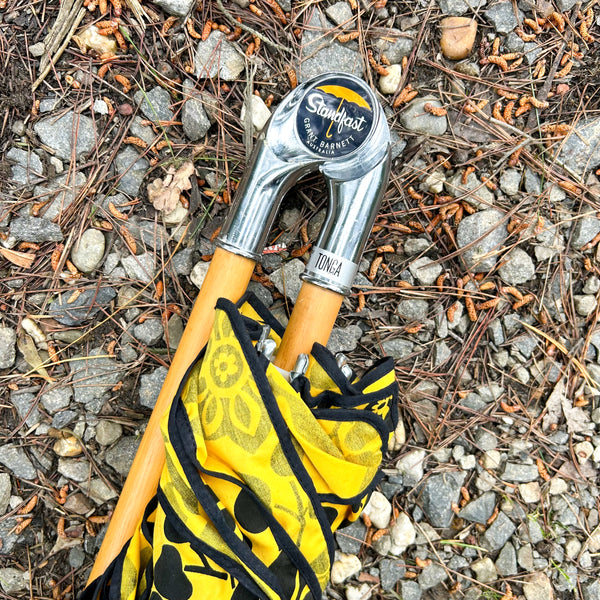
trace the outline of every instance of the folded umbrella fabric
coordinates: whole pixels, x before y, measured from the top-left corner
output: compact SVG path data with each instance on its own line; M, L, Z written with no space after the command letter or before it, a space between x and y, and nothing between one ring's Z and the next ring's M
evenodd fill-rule
M339 369L334 356L319 344L314 346L306 373L291 383L255 348L265 324L271 326L270 337L278 344L284 331L255 297L248 295L238 306L220 299L210 340L189 371L162 425L167 457L156 497L150 502L138 530L104 574L84 590L79 599L221 600L280 599L320 599L329 577L334 551L333 530L356 519L378 480L378 470L397 421L397 386L391 359L381 360L359 379L350 382Z

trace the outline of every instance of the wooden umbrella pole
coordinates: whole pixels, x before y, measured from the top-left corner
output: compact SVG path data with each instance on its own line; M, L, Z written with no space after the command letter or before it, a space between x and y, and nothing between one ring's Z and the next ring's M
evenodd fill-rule
M273 362L276 366L287 371L292 370L300 353L309 353L314 342L326 345L341 306L344 295L318 286L308 282L303 282L302 286L276 356Z
M161 419L168 409L190 365L208 340L214 319L214 309L217 299L223 297L236 302L245 292L255 265L253 260L235 254L223 249L217 248L187 324L132 465L88 581L91 582L103 573L133 534L142 517L147 504L156 492L165 459L165 452L160 427Z

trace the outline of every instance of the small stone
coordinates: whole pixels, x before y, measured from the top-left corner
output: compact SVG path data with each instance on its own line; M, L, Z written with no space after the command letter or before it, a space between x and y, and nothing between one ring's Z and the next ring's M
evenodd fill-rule
M401 580L400 583L400 597L404 600L421 600L422 596L421 588L417 582L408 580Z
M588 441L583 441L575 444L573 448L579 464L583 464L587 462L594 452L594 446Z
M123 429L119 423L104 419L99 421L95 433L96 440L100 445L107 446L111 445L121 437Z
M423 181L421 185L421 189L436 194L441 194L443 191L445 179L445 174L439 171L434 171L427 176ZM422 238L415 238L418 239L424 239Z
M493 513L496 503L496 496L494 492L489 491L484 493L464 506L459 513L459 517L468 521L483 524L485 525Z
M571 242L574 249L579 250L586 244L592 240L600 231L600 219L596 218L594 213L588 212L577 219L574 224Z
M452 522L454 515L452 505L458 503L460 493L460 489L465 479L465 473L461 472L444 472L429 477L424 484L421 495L422 504L422 508L432 526L442 528L449 527Z
M334 534L339 547L342 552L348 554L358 554L366 537L367 529L364 523L360 519L351 523L342 529L340 529Z
M519 171L510 168L505 170L502 174L500 178L500 187L503 192L508 195L511 196L518 194L522 175Z
M271 116L271 112L261 97L253 94L250 98L250 119L255 131L259 132L264 128ZM240 118L243 124L246 124L247 105L244 103L241 110Z
M59 438L55 443L53 447L54 452L59 456L64 457L72 457L79 456L83 451L81 445L76 437L69 435L71 436L63 437Z
M443 15L447 15L460 16L470 10L476 11L486 4L487 0L472 0L468 2L464 0L438 0L438 5Z
M493 194L480 180L474 173L470 173L467 178L465 183L463 183L463 175L460 171L445 181L445 186L449 194L455 197L463 199L476 208L484 211L494 204L495 198ZM470 215L473 217L477 215Z
M438 367L449 359L452 355L452 350L445 341L435 342L433 349L433 354L432 359L434 367Z
M57 321L64 325L71 326L78 325L92 318L104 307L108 306L116 296L115 290L111 287L104 286L100 287L95 286L86 289L72 301L72 291L61 294L49 305L48 314Z
M517 552L517 561L520 567L526 571L532 572L533 568L533 553L532 549L531 544L524 544Z
M573 297L575 308L578 315L582 316L587 317L596 309L597 303L595 296L591 295L574 295Z
M482 538L481 543L482 546L491 552L496 552L503 547L513 534L516 528L515 526L508 516L502 510L492 524L486 531Z
M103 233L96 229L87 229L74 245L71 254L71 259L74 265L81 271L85 273L91 273L98 267L103 257L105 249L105 239Z
M498 271L502 279L509 285L514 286L522 284L532 279L535 275L535 266L529 254L517 246L504 256L502 260L502 264Z
M183 91L185 102L182 107L181 116L182 124L184 132L187 138L192 141L197 141L203 138L208 131L211 125L211 121L205 109L205 103L203 99L203 95L195 90L194 83L187 78L184 83Z
M394 359L399 361L403 360L412 354L414 347L414 343L408 340L396 339L393 339L382 342L382 348L385 355L390 356Z
M6 369L12 367L15 361L16 355L16 334L15 330L8 327L0 326L0 369Z
M141 438L133 436L128 436L120 439L119 442L109 449L106 453L105 461L121 475L126 476L128 473L138 448Z
M75 355L70 363L72 384L76 401L84 404L88 407L92 407L105 398L110 390L121 378L121 372L115 359L105 357L105 348L93 348L85 356Z
M392 559L383 559L379 564L379 568L381 587L384 591L388 591L393 590L397 582L404 576L406 569L401 563L403 561L399 561Z
M49 241L62 241L63 235L60 226L44 218L27 216L23 216L12 220L10 224L10 234L18 241L23 241L37 243Z
M402 112L400 119L404 127L410 131L426 135L437 136L441 136L446 132L447 126L447 116L436 116L424 110L425 103L441 109L442 105L438 99L432 96L428 96L423 98L417 98L411 101Z
M134 100L139 106L140 110L146 118L152 121L170 121L174 119L174 114L170 107L171 101L171 96L167 90L159 86L158 85L146 92L139 90L134 94Z
M575 538L571 538L566 541L565 547L565 553L567 557L573 560L577 557L581 550L582 546L581 542Z
M123 258L121 262L128 276L135 281L140 281L144 283L150 283L154 277L155 271L155 255L151 252L147 252L136 256L129 255Z
M164 330L160 319L146 319L144 322L137 325L133 328L133 336L142 343L151 346L156 345L162 338Z
M367 583L364 583L359 586L347 586L346 591L346 600L368 600L371 598L372 590L371 585Z
M476 580L482 583L490 583L497 580L498 576L495 565L489 557L485 557L471 563L470 567L475 573Z
M340 1L327 8L326 11L327 16L337 25L347 26L354 20L354 15L348 2Z
M97 143L97 135L94 121L88 116L71 111L58 118L53 116L41 120L34 124L34 130L44 144L53 149L58 157L64 160L71 160L73 149L77 157L91 152Z
M440 44L443 55L452 60L460 60L465 58L471 53L475 40L477 32L477 24L475 20L465 17L455 16L451 16L443 19L440 24L441 30L441 35Z
M6 567L4 568L0 568L0 586L5 594L12 596L27 589L30 577L28 571L22 571L22 570L10 567Z
M564 162L565 166L573 170L578 174L582 174L584 169L589 172L595 170L600 163L600 118L593 118L591 119L581 119L569 134L565 138L561 140L561 146L557 158Z
M157 400L168 371L167 367L160 366L150 373L141 376L139 395L140 399L140 404L146 408L153 409Z
M501 455L499 451L495 450L489 450L484 453L483 458L483 468L488 469L494 470L500 468L501 462Z
M509 482L526 483L536 481L539 475L537 467L535 464L531 465L507 462L505 466L504 472L502 475L502 479Z
M89 479L91 470L90 464L86 459L63 458L59 458L57 469L59 473L68 479L79 483L87 481Z
M381 75L379 81L379 88L382 93L387 95L395 93L398 89L402 75L402 69L400 64L392 64L386 67L388 74L386 75Z
M442 271L442 266L427 257L421 257L414 261L409 265L409 269L413 276L423 285L433 285Z
M101 505L117 497L117 493L102 480L99 478L95 478L90 481L88 486L86 481L81 487L92 500L98 504Z
M28 49L31 56L36 58L41 56L46 52L46 48L44 42L39 42L34 44L30 45Z
M414 44L415 33L410 31L404 32L398 29L392 28L386 28L384 36L375 40L373 44L376 49L387 57L391 64L399 64L404 56L408 56L411 52Z
M526 600L553 600L554 596L553 588L550 580L546 574L541 572L537 572L526 576L523 586L523 592Z
M339 553L337 558L333 563L331 570L331 583L334 585L338 585L357 574L362 570L362 565L360 560L356 555L341 553Z
M513 31L519 24L519 22L522 17L521 11L517 11L519 14L519 20L515 14L512 2L504 0L495 4L484 13L487 19L491 22L498 33L503 33L507 34Z
M16 477L28 480L33 480L38 476L37 472L24 450L23 448L16 446L12 446L5 444L0 446L0 463L13 472Z
M2 472L0 475L0 516L3 516L6 512L8 508L11 495L12 486L11 481L10 474Z
M6 154L6 159L15 163L11 168L12 180L27 186L32 185L42 180L43 176L43 167L40 159L36 153L24 150L13 146Z
M429 305L426 300L416 299L407 299L399 302L395 313L408 320L412 320L422 322L426 320L429 309Z
M423 450L415 450L408 453L397 461L396 466L397 472L402 475L406 486L413 487L420 482L424 475L424 462L426 458L426 452Z
M120 191L131 196L137 195L150 164L146 158L140 156L136 150L131 146L127 146L116 154L115 158L113 163L119 175L117 187Z
M175 313L169 319L163 338L168 347L176 350L183 335L184 329L183 319Z
M519 490L522 500L526 503L538 503L541 498L541 492L539 484L537 481L531 482L518 485Z
M293 302L295 302L301 287L301 281L300 276L304 271L304 263L298 259L293 259L283 264L281 268L274 271L269 277L272 283L274 284L278 291L284 294Z
M508 541L501 550L495 563L496 568L499 574L504 577L515 575L518 571L516 550L513 545Z
M503 213L494 209L487 209L463 218L458 227L457 234L457 243L460 248L464 248L463 257L469 269L475 272L487 272L494 268L497 261L497 255L508 235Z
M195 66L195 74L200 78L219 79L223 81L233 81L241 74L245 67L245 58L232 43L228 42L224 33L219 31L213 31L206 40L199 42L197 48L194 62Z
M416 538L416 531L408 515L403 512L397 518L395 523L390 529L390 534L392 542L390 552L395 555L399 555L405 552L406 548L414 543Z
M418 583L422 590L427 590L438 585L447 579L449 575L447 570L444 566L434 563L433 563L423 568L418 578Z
M155 4L156 4L169 14L180 17L187 17L195 5L195 0L155 0Z

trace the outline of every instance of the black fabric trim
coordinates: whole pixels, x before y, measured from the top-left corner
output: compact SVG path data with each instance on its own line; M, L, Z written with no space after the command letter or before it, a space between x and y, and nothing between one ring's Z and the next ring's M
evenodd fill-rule
M256 384L261 395L275 431L280 442L281 447L292 470L310 499L316 516L319 522L327 544L330 561L333 562L335 547L333 535L324 510L319 501L318 495L313 483L294 447L288 433L288 429L284 419L280 412L265 372L258 368L255 351L243 329L241 318L234 305L228 300L222 298L217 301L217 308L223 310L229 317ZM315 594L315 598L321 597Z
M249 495L265 518L280 549L285 552L300 574L313 594L316 589L321 593L320 585L309 564L297 546L274 517L256 497L254 493L249 487L239 480L223 474L206 469L197 461L195 453L195 439L181 398L179 395L174 401L172 410L173 422L169 415L169 434L180 463L193 490L196 494L196 486L201 486L204 491L206 485L196 471L199 470L208 475L230 482L247 491ZM272 575L270 569L256 558L254 554L250 552L251 560L247 563L254 563L252 570L260 576L260 571L266 569ZM224 527L227 533L231 535L236 544L241 544L244 550L249 551L248 547L234 535L230 528L225 523ZM225 540L229 544L229 539L225 538L221 529L211 516L203 502L201 502L203 507ZM184 464L176 446L177 445L188 461L193 464L194 468L188 471L190 465ZM210 497L211 507L214 503L214 499ZM181 439L174 440L178 435Z
M248 290L236 304L238 310L243 304L247 302L261 318L263 322L271 327L279 337L282 337L285 331L284 326L278 321L253 292L248 292Z
M218 551L201 540L194 535L179 517L168 501L161 488L159 487L157 495L161 506L165 512L165 516L183 539L186 539L192 549L200 556L205 555L223 568L244 587L254 594L261 600L268 600L268 596L262 591L240 565L224 554Z

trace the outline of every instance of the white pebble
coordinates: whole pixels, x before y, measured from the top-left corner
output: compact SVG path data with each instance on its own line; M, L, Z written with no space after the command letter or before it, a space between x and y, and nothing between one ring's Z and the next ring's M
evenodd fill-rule
M489 450L484 453L482 461L484 469L489 469L493 470L499 468L501 463L501 453L497 450Z
M579 464L584 464L591 457L594 452L594 448L592 444L588 441L584 441L578 443L574 445L574 451L577 457Z
M563 479L559 477L555 477L550 480L549 493L552 495L559 495L568 492L568 486L567 482Z
M378 529L384 529L388 527L391 518L392 508L391 504L383 494L377 491L374 491L369 501L363 510L363 513L367 515L371 521L372 524Z
M394 64L386 67L388 71L388 75L382 75L379 80L379 85L380 91L384 94L394 94L398 88L401 79L402 71L400 64Z
M200 289L205 278L210 264L211 263L200 261L193 268L190 274L190 278L193 284Z
M346 590L346 596L347 600L370 600L372 593L372 586L366 583L364 583L359 586L348 586Z
M575 538L570 538L565 545L565 553L567 557L571 559L575 559L579 553L582 547L581 542Z
M251 120L254 127L257 131L262 130L271 116L271 112L260 96L252 95L251 98ZM245 123L246 112L247 108L246 103L243 104L241 112L241 117L242 123Z
M521 497L525 503L536 503L540 501L541 497L541 493L539 483L534 481L529 483L521 484L520 483L518 487Z
M406 513L401 513L396 520L395 524L390 529L390 533L392 540L392 545L390 552L395 555L400 555L405 551L407 547L414 543L416 536L416 531L410 519Z
M338 554L338 559L334 561L331 571L331 583L334 585L338 585L361 571L362 567L361 561L356 555L341 553Z

